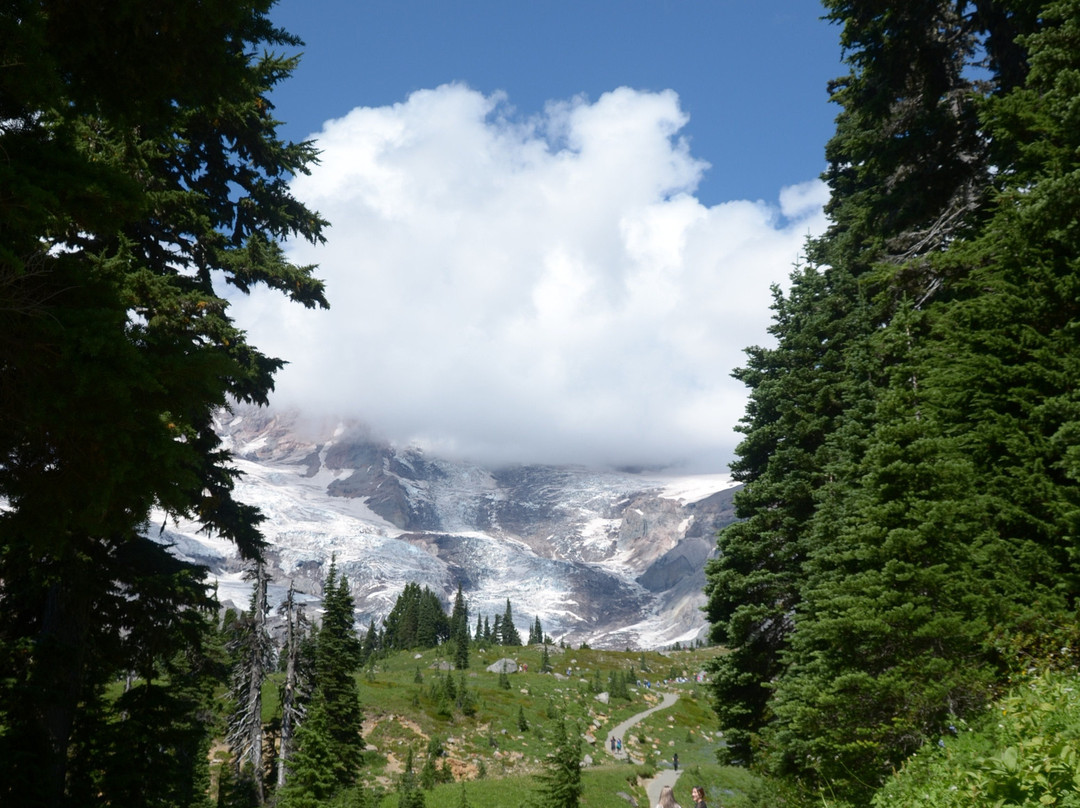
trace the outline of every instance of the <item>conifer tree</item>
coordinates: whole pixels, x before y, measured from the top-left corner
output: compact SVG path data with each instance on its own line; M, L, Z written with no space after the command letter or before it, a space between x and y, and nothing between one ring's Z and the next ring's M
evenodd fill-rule
M459 584L450 620L450 636L454 644L454 666L461 671L469 666L469 650L470 638L469 634L468 609L463 596L461 584Z
M424 795L419 786L417 777L413 770L413 764L414 758L411 746L408 751L403 771L398 782L398 808L425 808L426 803Z
M380 646L378 631L374 619L369 624L363 643L361 653L361 665L365 664L375 656Z
M539 617L536 615L535 620L530 632L528 643L529 645L540 644L544 643L544 636Z
M537 775L539 782L538 804L543 808L578 808L583 790L581 778L581 742L575 725L569 732L564 718L560 715L555 724L554 733L554 750L547 756L544 771Z
M884 10L857 0L828 0L829 17L840 24L850 74L831 86L842 111L828 149L831 229L809 245L810 262L774 306L775 349L753 349L741 377L752 388L735 473L747 485L735 503L743 521L726 529L708 573L711 638L732 648L714 671L713 692L733 756L833 791L857 804L918 745L938 736L951 715L973 713L1007 674L1010 661L1038 654L1039 647L1065 647L1080 588L1066 548L1075 532L1077 466L1066 448L1080 419L1068 381L1080 370L1080 358L1069 324L1076 321L1076 226L1077 129L1067 99L1076 98L1078 2L920 2ZM972 60L981 54L984 73L977 82Z
M355 676L359 668L361 645L355 630L354 606L346 577L337 573L336 559L332 558L323 593L323 618L314 640L313 690L306 714L295 735L295 754L289 767L282 799L285 805L299 805L308 800L324 800L356 783L363 754L362 715Z
M505 611L501 621L499 638L502 645L518 647L522 645L521 638L513 622L511 605L508 597Z
M203 646L216 607L206 595L204 570L171 557L166 543L151 540L150 514L198 519L205 529L235 544L242 559L259 559L259 513L233 498L236 471L214 430L215 414L232 401L264 405L281 362L263 355L232 322L221 284L245 291L264 284L309 307L327 305L311 267L293 266L278 243L288 237L320 241L324 220L292 198L289 181L316 157L313 146L281 141L270 92L297 64L279 52L300 42L271 23L268 3L224 0L209 8L119 0L102 5L13 2L0 5L0 183L4 200L0 207L0 354L3 358L0 404L0 582L0 661L0 756L5 765L0 801L6 805L88 804L101 793L92 781L128 777L134 769L104 770L138 758L134 731L130 756L83 743L120 704L108 696L107 686L137 669L140 682L156 689L185 650ZM133 689L127 713L115 712L112 719L205 726L197 700ZM173 782L189 763L178 753L156 757L148 790Z

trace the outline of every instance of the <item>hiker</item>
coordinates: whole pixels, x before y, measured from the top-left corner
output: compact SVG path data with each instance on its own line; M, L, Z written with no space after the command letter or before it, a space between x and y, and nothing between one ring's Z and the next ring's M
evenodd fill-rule
M658 802L656 808L681 808L674 798L672 787L665 785L661 790Z
M621 753L622 749L622 742L621 738L617 738L619 739L616 739L616 748L618 753Z
M673 757L673 767L675 771L678 771L678 754L674 752Z
M705 791L703 786L698 785L692 788L692 799L694 808L707 808L705 800Z
M611 752L615 754L616 748L616 740L614 736L611 736L610 740L610 744Z

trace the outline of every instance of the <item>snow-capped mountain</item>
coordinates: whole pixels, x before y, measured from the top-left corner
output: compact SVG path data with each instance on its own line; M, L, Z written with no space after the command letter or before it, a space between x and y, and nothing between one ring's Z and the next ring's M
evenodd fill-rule
M587 641L595 647L648 648L692 641L704 633L704 561L715 552L715 531L735 518L730 504L734 486L727 475L668 477L659 474L597 471L574 467L522 466L494 469L429 457L416 448L399 449L375 440L358 424L307 424L294 416L247 408L223 414L218 428L242 474L236 497L263 510L274 603L291 583L316 602L332 553L349 581L361 627L386 615L406 583L414 581L429 587L450 604L460 581L473 625L478 616L502 615L508 598L523 637L538 615L546 634L571 642ZM199 533L197 524L169 523L161 536L178 554L207 565L218 582L220 599L245 607L251 591L231 544Z

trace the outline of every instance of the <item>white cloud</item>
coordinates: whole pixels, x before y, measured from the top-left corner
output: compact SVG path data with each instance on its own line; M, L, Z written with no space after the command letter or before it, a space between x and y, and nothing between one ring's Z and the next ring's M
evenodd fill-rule
M582 99L550 104L542 114L523 120L501 96L485 96L462 85L420 91L392 107L356 109L316 134L322 163L293 184L296 195L332 221L326 246L289 245L290 254L299 263L318 263L327 284L332 311L310 312L262 291L234 302L234 314L256 345L291 362L279 376L276 404L363 418L379 433L401 443L414 441L489 461L661 464L680 461L720 471L731 458L746 391L729 373L743 362L743 347L767 342L771 283L784 283L808 233L822 231L824 193L818 181L779 190L779 203L734 201L706 208L692 195L707 166L678 135L687 120L674 92L648 93L620 88L592 102Z

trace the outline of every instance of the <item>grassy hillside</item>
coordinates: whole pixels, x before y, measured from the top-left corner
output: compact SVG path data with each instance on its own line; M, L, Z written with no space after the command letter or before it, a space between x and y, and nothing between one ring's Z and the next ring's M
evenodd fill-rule
M683 772L675 792L682 805L690 804L689 789L700 781L711 795L710 805L745 805L757 782L744 771L717 766L715 751L722 739L703 687L694 678L717 649L701 649L663 653L549 648L553 673L541 673L541 647L472 650L469 670L450 671L443 651L398 653L382 659L358 677L365 714L365 784L383 794L382 808L397 808L395 788L410 750L419 774L431 749L441 750L431 761L445 780L425 793L428 808L460 808L463 799L473 808L526 804L537 790L536 775L551 749L553 721L560 715L577 726L583 738L582 753L592 763L583 770L583 806L625 808L632 797L638 805L646 805L644 782L659 770L672 767L672 755L677 752ZM662 692L678 692L679 698L672 707L652 713L623 736L624 750L630 759L613 757L607 745L612 729L621 722L660 703ZM469 716L445 696L445 680L449 675L456 693L463 682L476 711ZM627 688L629 698L603 698L614 672L637 680ZM514 660L522 670L504 676L486 669L504 656ZM272 682L264 698L269 722L278 699Z

